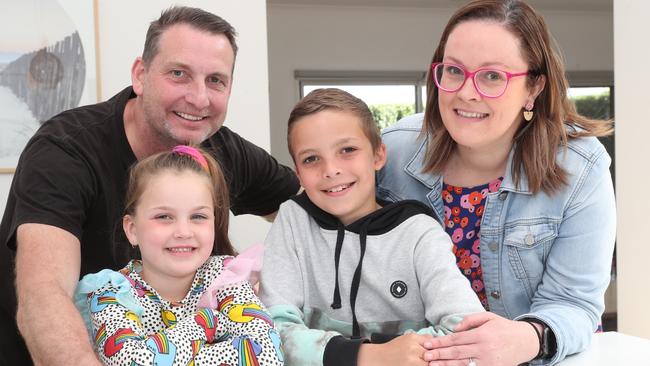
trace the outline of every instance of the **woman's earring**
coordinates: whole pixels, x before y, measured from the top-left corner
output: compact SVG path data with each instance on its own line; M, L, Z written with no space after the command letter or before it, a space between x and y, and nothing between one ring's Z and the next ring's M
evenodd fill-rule
M532 110L534 106L532 102L528 102L525 107L523 114L524 119L528 122L532 120L534 113Z
M133 243L131 243L131 246L134 250L137 246L137 244Z

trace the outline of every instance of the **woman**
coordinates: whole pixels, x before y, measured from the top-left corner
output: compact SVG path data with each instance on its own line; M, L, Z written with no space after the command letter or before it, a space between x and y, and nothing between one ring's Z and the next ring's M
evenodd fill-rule
M577 114L567 95L568 85L561 60L544 21L529 5L517 0L477 0L463 7L450 18L433 57L427 85L428 97L424 115L410 116L383 132L383 138L388 148L388 163L378 176L378 196L390 200L417 199L430 205L451 236L458 265L489 312L468 317L456 328L457 334L431 340L423 357L433 365L514 365L533 360L535 364L553 364L587 347L599 324L604 307L603 295L608 284L615 234L615 207L612 183L608 168L611 160L596 137L611 133L611 123L587 119Z

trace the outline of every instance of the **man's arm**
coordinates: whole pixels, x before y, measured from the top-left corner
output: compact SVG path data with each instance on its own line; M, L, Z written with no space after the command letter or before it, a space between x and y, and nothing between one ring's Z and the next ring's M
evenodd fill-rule
M259 216L268 216L277 211L280 204L299 191L300 187L299 181L291 168L281 164L265 150L244 139L236 133L224 126L210 141L215 156L230 179L228 180L231 196L231 210L235 215L246 214L251 214ZM274 219L271 217L264 217L268 219Z
M267 215L261 216L268 222L273 223L277 215L278 211L274 211L274 212ZM296 194L297 195L301 194L303 192L304 188L301 186Z
M16 320L35 364L54 365L80 364L89 365L101 365L94 354L84 323L72 300L80 272L80 244L78 239L70 233L54 226L39 224L22 224L17 228L16 287L18 306Z

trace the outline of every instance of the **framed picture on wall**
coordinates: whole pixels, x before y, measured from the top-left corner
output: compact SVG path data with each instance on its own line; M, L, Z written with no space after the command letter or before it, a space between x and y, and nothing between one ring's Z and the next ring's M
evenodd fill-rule
M0 22L9 32L0 37L0 173L14 173L19 156L30 138L43 123L60 112L78 106L98 102L98 68L96 62L96 0L24 0L14 2L0 13Z

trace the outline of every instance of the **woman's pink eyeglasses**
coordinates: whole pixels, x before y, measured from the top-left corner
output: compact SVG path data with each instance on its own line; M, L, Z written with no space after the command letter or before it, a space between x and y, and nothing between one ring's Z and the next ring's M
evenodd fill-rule
M459 65L448 63L432 63L433 78L435 83L438 88L446 92L456 92L462 88L467 80L471 78L478 93L482 96L488 98L497 98L504 94L510 79L514 77L529 75L528 71L524 72L512 73L496 69L488 68L482 68L471 72Z

